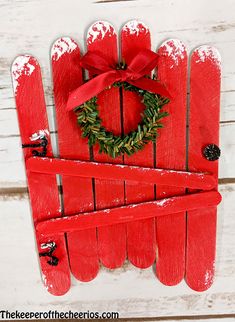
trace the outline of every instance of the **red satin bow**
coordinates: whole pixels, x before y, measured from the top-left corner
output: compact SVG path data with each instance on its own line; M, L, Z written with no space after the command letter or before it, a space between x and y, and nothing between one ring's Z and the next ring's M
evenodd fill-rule
M169 93L165 87L157 81L144 77L144 76L149 74L157 64L158 60L158 55L150 50L145 49L139 52L130 63L125 70L120 69L116 69L112 66L110 66L106 59L99 55L99 53L91 52L87 52L81 60L81 66L89 71L92 75L98 75L82 85L72 92L69 96L67 104L67 110L72 110L98 94L115 82L120 81L125 81L141 89L166 97L170 97Z

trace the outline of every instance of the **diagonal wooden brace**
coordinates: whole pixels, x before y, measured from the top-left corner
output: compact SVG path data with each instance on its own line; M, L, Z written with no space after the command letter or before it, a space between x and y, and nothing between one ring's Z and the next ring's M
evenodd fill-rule
M178 213L182 211L191 210L215 206L219 204L221 200L221 196L219 192L213 191L203 192L169 198L125 206L91 212L80 213L72 216L61 217L40 222L36 226L36 232L42 235L59 234L67 232L71 232L93 228L107 226L115 224L124 223L154 217L164 216L165 215Z
M33 157L26 159L27 169L32 172L48 174L57 174L69 176L90 177L101 179L107 179L126 180L171 186L184 187L195 189L210 190L216 186L216 182L213 176L209 174L170 170L141 167L104 163L93 162L51 158Z

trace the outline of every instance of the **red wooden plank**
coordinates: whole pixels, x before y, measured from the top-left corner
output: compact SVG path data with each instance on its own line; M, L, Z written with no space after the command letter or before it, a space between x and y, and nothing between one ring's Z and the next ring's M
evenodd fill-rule
M36 132L44 133L48 140L48 149L47 156L52 156L52 150L50 141L49 130L40 69L38 62L32 56L18 56L15 60L12 66L12 73L14 88L21 138L23 144L30 144L30 137ZM26 171L31 202L33 220L35 225L40 221L51 218L51 214L55 217L61 217L58 189L55 175L48 175L29 172L26 164ZM48 257L40 257L40 262L43 280L48 291L54 295L63 295L70 289L70 274L64 235L60 236L56 234L45 237L37 233L36 238L39 253L45 251L41 245L48 242L55 242L57 246L54 255L59 258L59 262L57 266L52 266L47 263ZM32 154L32 149L24 148L24 157L26 161Z
M186 108L187 86L187 54L184 45L178 40L175 39L164 42L158 51L160 57L158 71L158 79L166 85L172 97L170 103L165 107L169 114L163 121L164 127L157 141L156 154L156 161L157 167L178 170L185 170L186 164ZM175 285L183 279L185 272L185 254L186 230L185 211L173 217L171 215L156 219L156 228L158 251L158 256L156 266L156 272L158 277L161 282L167 285ZM181 195L185 193L185 189L167 186L157 186L157 198L170 197L170 196Z
M36 227L37 231L46 234L55 232L59 234L68 231L84 230L89 229L92 227L98 227L109 226L113 224L132 222L155 216L159 217L168 215L170 211L172 217L176 216L178 212L188 209L197 209L217 205L221 200L221 195L215 191L210 191L208 192L203 192L181 196L167 198L160 200L134 204L87 213L83 213L72 216L48 220L40 223Z
M103 265L111 269L112 268L121 267L126 257L126 232L125 225L119 225L101 228L98 231L98 240L99 258ZM88 31L87 42L87 48L90 52L94 51L98 52L106 58L113 67L118 62L117 47L117 37L113 27L109 23L102 21L98 21L92 25ZM108 130L113 132L118 136L121 132L121 126L120 105L119 90L116 88L110 88L98 95L99 113L104 125ZM124 184L122 181L114 180L103 180L95 179L95 197L96 209L103 209L108 207L112 207L124 204ZM94 152L94 160L103 162L118 163L122 163L122 158L120 157L114 159L98 152L99 148L96 145L93 150Z
M127 247L128 257L131 263L136 266L142 268L146 268L152 265L155 259L156 248L155 233L154 219L152 218L141 221L127 224ZM145 48L150 49L150 33L148 28L142 23L134 20L127 23L123 28L121 34L121 39L122 57L127 64L132 60L136 53ZM141 119L141 113L145 107L140 101L140 98L135 93L123 91L123 108L124 130L125 134L136 128ZM133 182L127 181L125 184L125 200L126 204L141 201L154 200L154 185L146 184L137 185ZM142 150L130 157L124 157L124 163L130 165L134 165L154 167L153 144L150 143Z
M89 150L87 140L81 138L80 130L77 124L75 113L66 111L66 105L69 93L82 84L82 72L79 64L80 56L80 52L77 44L71 39L67 37L56 40L52 49L52 61L55 103L58 132L58 139L60 156L66 158L85 160L89 160ZM71 271L76 278L82 281L87 281L91 280L97 275L99 268L96 232L95 228L90 230L70 233L67 235L68 247ZM73 212L89 211L94 209L92 189L92 179L62 176L64 212L66 214Z
M216 49L208 46L203 46L195 50L191 58L190 100L190 121L189 144L189 151L188 162L189 170L195 171L206 171L213 173L217 182L218 176L218 161L209 161L203 156L202 151L207 145L212 143L218 145L219 137L219 117L220 95L220 79L221 75L220 64L220 56ZM215 251L216 237L216 207L207 208L188 212L187 227L187 252L186 275L186 281L191 288L197 291L203 291L209 288L213 282L214 274Z
M115 165L108 163L89 162L83 161L60 159L44 158L32 157L27 160L28 169L33 172L53 174L62 174L67 176L92 177L101 179L128 180L138 182L157 183L157 184L181 187L187 187L195 189L201 189L208 190L213 189L216 183L214 177L208 174L169 170L149 168L135 166Z

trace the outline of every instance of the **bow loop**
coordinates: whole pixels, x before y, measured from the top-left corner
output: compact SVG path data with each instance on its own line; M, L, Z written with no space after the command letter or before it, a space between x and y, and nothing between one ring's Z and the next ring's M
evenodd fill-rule
M129 66L128 69L134 73L136 73L142 76L144 76L148 74L156 67L158 62L159 56L158 54L151 51L152 50L145 49L141 51L134 57Z
M118 69L98 52L87 52L80 61L81 66L89 71L93 75L98 75L79 87L70 94L67 104L67 110L71 110L95 96L114 83L118 81L122 82L126 81L135 86L150 92L161 95L166 97L170 97L170 94L164 86L158 82L144 77L149 74L156 67L158 60L158 55L150 50L146 49L139 52L131 61L126 69Z
M81 58L80 63L80 65L85 69L86 69L92 74L98 75L103 73L114 69L114 66L110 65L106 59L98 52L88 52ZM93 63L96 62L95 64Z

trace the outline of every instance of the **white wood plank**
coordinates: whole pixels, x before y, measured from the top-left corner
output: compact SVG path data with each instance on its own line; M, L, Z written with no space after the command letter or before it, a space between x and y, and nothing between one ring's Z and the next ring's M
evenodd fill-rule
M234 112L234 108L235 74L235 67L233 61L233 55L235 52L235 40L229 39L227 43L215 41L204 40L202 34L200 39L190 39L190 37L193 33L192 30L188 32L187 38L183 33L167 33L166 35L162 34L158 35L158 41L154 41L154 37L152 40L152 46L155 50L161 43L164 40L171 37L182 39L186 45L188 52L192 51L193 48L202 44L210 44L218 48L222 57L222 84L221 84L223 108L221 116L221 121L228 121L232 119L229 110L231 113L231 103ZM55 37L51 37L46 44L39 37L38 46L33 46L30 51L26 49L27 47L22 40L22 45L18 45L14 50L14 56L10 50L7 57L2 57L0 61L0 94L1 96L0 109L10 109L15 108L15 104L13 96L12 84L9 70L14 57L22 52L26 53L30 53L37 57L42 68L44 88L46 95L46 101L47 105L52 105L53 103L49 59L48 55L51 43L52 43ZM79 42L82 48L83 43L83 37L79 38L77 32L71 31L70 35ZM37 55L39 46L44 49L43 53ZM62 36L66 33L61 32L58 36ZM154 33L156 26L151 30L154 35ZM0 41L2 41L1 34L0 35ZM203 29L200 33L204 33ZM19 50L19 46L23 50Z
M23 162L22 157L21 142L19 137L15 132L12 136L0 137L0 188L15 187L21 187L26 186L26 180ZM235 133L235 123L222 123L220 127L220 145L222 153L221 155L219 167L219 178L235 178L235 166L234 168L235 160L235 139L234 141ZM57 154L56 135L54 132L52 135L53 147L56 156Z
M152 32L153 49L168 37L177 37L185 43L189 51L201 44L207 43L217 47L221 53L223 61L223 72L222 91L234 91L235 77L235 68L233 61L235 47L234 30L235 26L234 17L231 13L235 11L235 3L231 0L225 0L222 7L220 0L206 2L202 0L194 1L175 0L171 2L161 2L150 0L139 0L134 3L130 1L110 3L98 3L94 0L89 0L85 2L81 0L72 0L68 3L54 0L49 2L40 0L28 1L17 1L13 2L7 1L1 1L0 7L1 11L1 31L0 35L1 45L1 64L0 82L2 90L3 104L7 109L15 106L10 86L11 82L9 72L9 67L15 56L21 53L30 52L38 58L43 70L46 92L51 94L51 82L49 76L49 49L54 39L64 35L70 35L80 42L82 48L84 45L84 34L90 23L95 21L97 17L111 21L118 30L127 21L137 16L148 24ZM48 33L48 23L53 15L53 27ZM116 15L117 10L122 10L122 15ZM52 103L51 98L47 97L47 102ZM179 12L188 12L184 15L180 15ZM53 11L56 5L56 13ZM207 15L209 9L211 15Z
M15 106L11 108L4 108L3 102L0 111L0 125L1 123L0 132L0 137L6 137L12 135L19 135L17 116ZM228 92L221 92L221 110L220 121L224 123L225 122L235 121L235 92L230 91ZM51 131L55 131L54 109L54 105L47 105L48 118L50 122L50 127ZM51 101L54 97L50 97ZM9 85L10 89L11 91L11 85Z
M0 137L0 188L19 187L27 187L26 179L24 163L21 144L22 144L20 137L14 134L6 137ZM53 146L54 155L58 157L58 150L56 142L56 134L51 131L52 148Z
M21 200L14 197L2 197L0 203L0 222L4 224L0 226L0 244L2 249L0 271L0 301L2 308L11 310L15 309L31 311L55 309L60 310L76 310L113 311L118 311L121 317L146 317L187 315L228 314L235 313L235 250L234 245L235 213L235 185L223 185L219 188L223 196L223 201L219 209L218 222L218 239L216 273L216 280L212 288L202 294L190 290L183 281L180 285L173 287L167 287L163 285L154 277L152 268L143 271L126 264L123 268L112 271L102 268L100 273L96 279L89 283L83 283L73 280L72 287L69 293L62 297L54 297L45 291L41 282L35 248L30 209L26 195L20 196Z
M235 160L235 123L225 123L220 125L220 141L221 155L219 163L219 178L234 178L235 176L235 166L234 168Z
M18 137L19 135L19 129L18 124L17 113L15 108L11 108L13 109L1 109L0 112L0 125L1 123L0 132L0 138L2 138L6 139L9 137L13 136ZM54 115L54 109L51 105L47 107L47 111L48 117L50 130L51 132L55 132L56 131L56 127Z
M150 0L139 0L134 3L130 1L125 2L101 3L95 1L78 1L72 0L66 4L62 1L28 1L22 2L18 1L13 3L8 1L1 1L0 7L1 11L1 29L0 38L1 44L0 51L1 55L0 66L0 178L0 187L25 186L25 178L18 135L19 133L11 84L10 65L16 55L25 52L30 52L38 58L42 67L51 131L56 130L53 118L53 104L49 57L49 48L54 39L59 36L68 34L77 39L83 48L84 42L84 32L92 21L99 17L113 22L118 30L125 21L134 16L138 17L141 11L141 19L149 25L153 35L152 43L154 49L164 40L169 37L177 37L183 40L189 51L199 44L206 43L214 44L220 51L222 56L223 66L222 93L221 102L221 122L235 121L235 66L234 62L235 44L234 31L235 25L234 18L231 13L235 7L235 1L225 0L223 7L219 0L214 1L212 6L202 0L196 2L191 0L186 3L182 0L174 0L171 6L168 2L161 3ZM235 169L232 165L234 161L234 146L232 138L234 134L234 126L229 124L223 124L221 128L221 144L223 151L220 166L220 177L235 177ZM48 33L48 23L53 12L53 27ZM181 17L178 13L183 8L187 14ZM116 17L117 10L121 10L125 8L122 15ZM210 16L206 15L208 5L210 10ZM71 6L76 14L71 16ZM54 11L55 2L57 8L56 15ZM156 15L149 14L156 11Z

